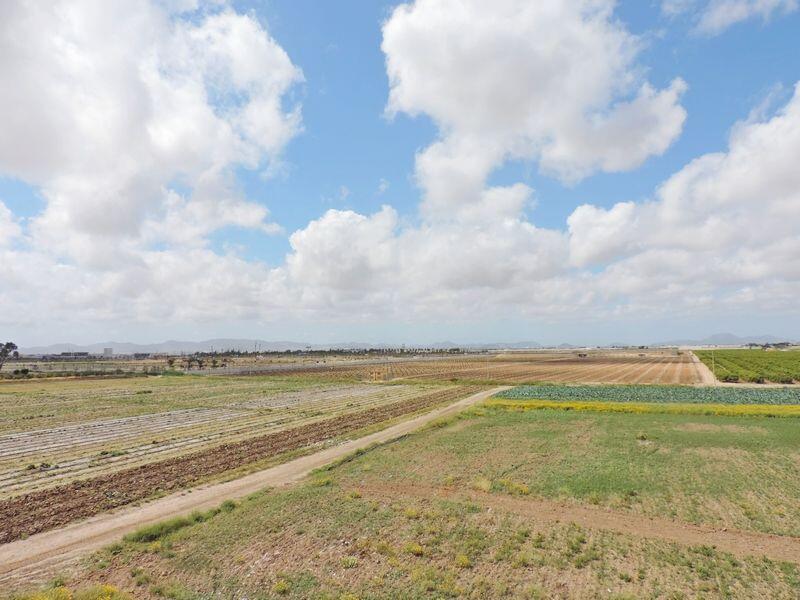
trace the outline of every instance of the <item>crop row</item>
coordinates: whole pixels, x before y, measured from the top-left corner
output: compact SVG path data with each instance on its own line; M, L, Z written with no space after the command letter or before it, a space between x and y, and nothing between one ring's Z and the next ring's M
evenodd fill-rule
M696 355L711 369L720 381L731 382L745 381L749 382L762 383L766 381L789 384L800 380L800 351L728 350L704 350L696 351Z
M454 386L429 392L406 400L378 406L238 441L234 441L188 454L46 489L0 501L0 544L5 543L108 510L143 500L159 493L166 493L194 485L206 478L220 475L284 453L307 447L336 438L385 421L456 401L479 391L480 387Z
M800 404L800 389L792 388L756 388L629 385L593 386L526 385L516 387L500 393L496 397L513 400L590 401L664 403L719 404L757 404L790 405Z

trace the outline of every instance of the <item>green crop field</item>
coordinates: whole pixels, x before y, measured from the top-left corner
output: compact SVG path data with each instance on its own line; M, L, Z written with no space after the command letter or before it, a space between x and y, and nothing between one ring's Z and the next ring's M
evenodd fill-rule
M495 397L516 400L534 399L560 401L594 401L617 402L673 403L795 405L800 404L800 388L754 388L708 387L634 385L585 386L574 385L523 385L500 393Z
M694 352L706 366L712 369L719 380L725 382L747 382L762 383L766 382L790 384L794 382L800 382L800 351L796 350L782 351L773 351L735 349L731 350L699 350Z

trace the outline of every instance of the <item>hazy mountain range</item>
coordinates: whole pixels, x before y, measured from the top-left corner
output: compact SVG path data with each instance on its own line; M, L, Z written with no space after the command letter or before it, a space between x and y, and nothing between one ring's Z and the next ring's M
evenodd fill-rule
M64 352L85 352L101 354L104 348L112 348L115 354L152 353L187 353L234 350L243 351L282 351L377 348L388 347L397 347L397 344L376 344L357 342L348 342L325 344L311 344L293 341L272 341L253 339L218 338L202 341L189 341L169 340L161 343L141 344L111 341L84 345L63 343L41 346L21 347L20 351L24 354L56 354ZM790 340L767 334L758 336L738 336L728 333L720 333L701 339L680 339L648 344L652 346L695 346L710 345L729 346L744 345L750 343L773 343ZM464 348L498 350L502 349L551 348L567 349L581 347L571 344L564 344L545 346L537 342L529 341L506 343L482 343L460 344L455 342L445 341L440 343L408 346L441 349L459 347ZM612 346L623 346L628 345L620 343Z

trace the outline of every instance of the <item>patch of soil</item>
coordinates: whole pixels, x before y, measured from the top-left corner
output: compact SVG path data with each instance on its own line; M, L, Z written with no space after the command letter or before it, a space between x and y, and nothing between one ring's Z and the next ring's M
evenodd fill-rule
M707 423L686 423L674 428L677 430L689 432L717 432L740 433L753 433L764 434L768 433L767 429L757 426L745 426L726 424L728 425L722 425Z
M655 518L591 507L579 506L553 501L513 497L478 491L417 485L381 485L371 484L356 487L363 497L390 502L398 498L416 498L421 500L442 499L473 502L489 510L501 510L524 516L545 523L574 523L590 529L599 529L691 546L707 545L738 556L765 556L774 560L800 563L800 538L748 531L720 529L660 518Z

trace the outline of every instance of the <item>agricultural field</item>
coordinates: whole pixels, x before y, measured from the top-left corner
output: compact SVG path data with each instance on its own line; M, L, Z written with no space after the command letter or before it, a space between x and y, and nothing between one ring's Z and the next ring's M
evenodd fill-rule
M710 387L621 385L596 386L566 385L523 385L498 393L495 397L516 400L526 400L533 399L563 401L629 402L668 403L729 404L744 405L752 404L775 405L800 405L800 388L756 388Z
M669 350L649 350L645 351L576 351L515 353L457 358L397 362L387 361L378 364L329 366L308 368L304 372L326 378L353 379L384 381L404 380L427 381L469 381L498 384L509 384L535 382L569 383L692 384L701 382L701 376L690 354Z
M154 600L165 598L483 598L797 598L800 593L800 506L800 430L795 419L648 414L613 414L556 410L516 411L497 406L481 406L393 443L360 453L316 473L307 483L287 490L269 490L209 512L143 529L86 560L78 570L58 581L50 599L61 590L111 585L118 597Z
M309 381L302 378L279 380L275 378L164 377L93 381L31 382L2 386L3 425L0 437L0 543L71 522L76 519L223 476L228 477L264 466L282 455L322 447L354 432L470 395L480 388L447 384L370 384Z
M741 382L762 383L778 383L785 384L800 383L800 350L774 351L734 349L730 350L699 350L694 352L707 367L713 371L719 381L731 383Z

